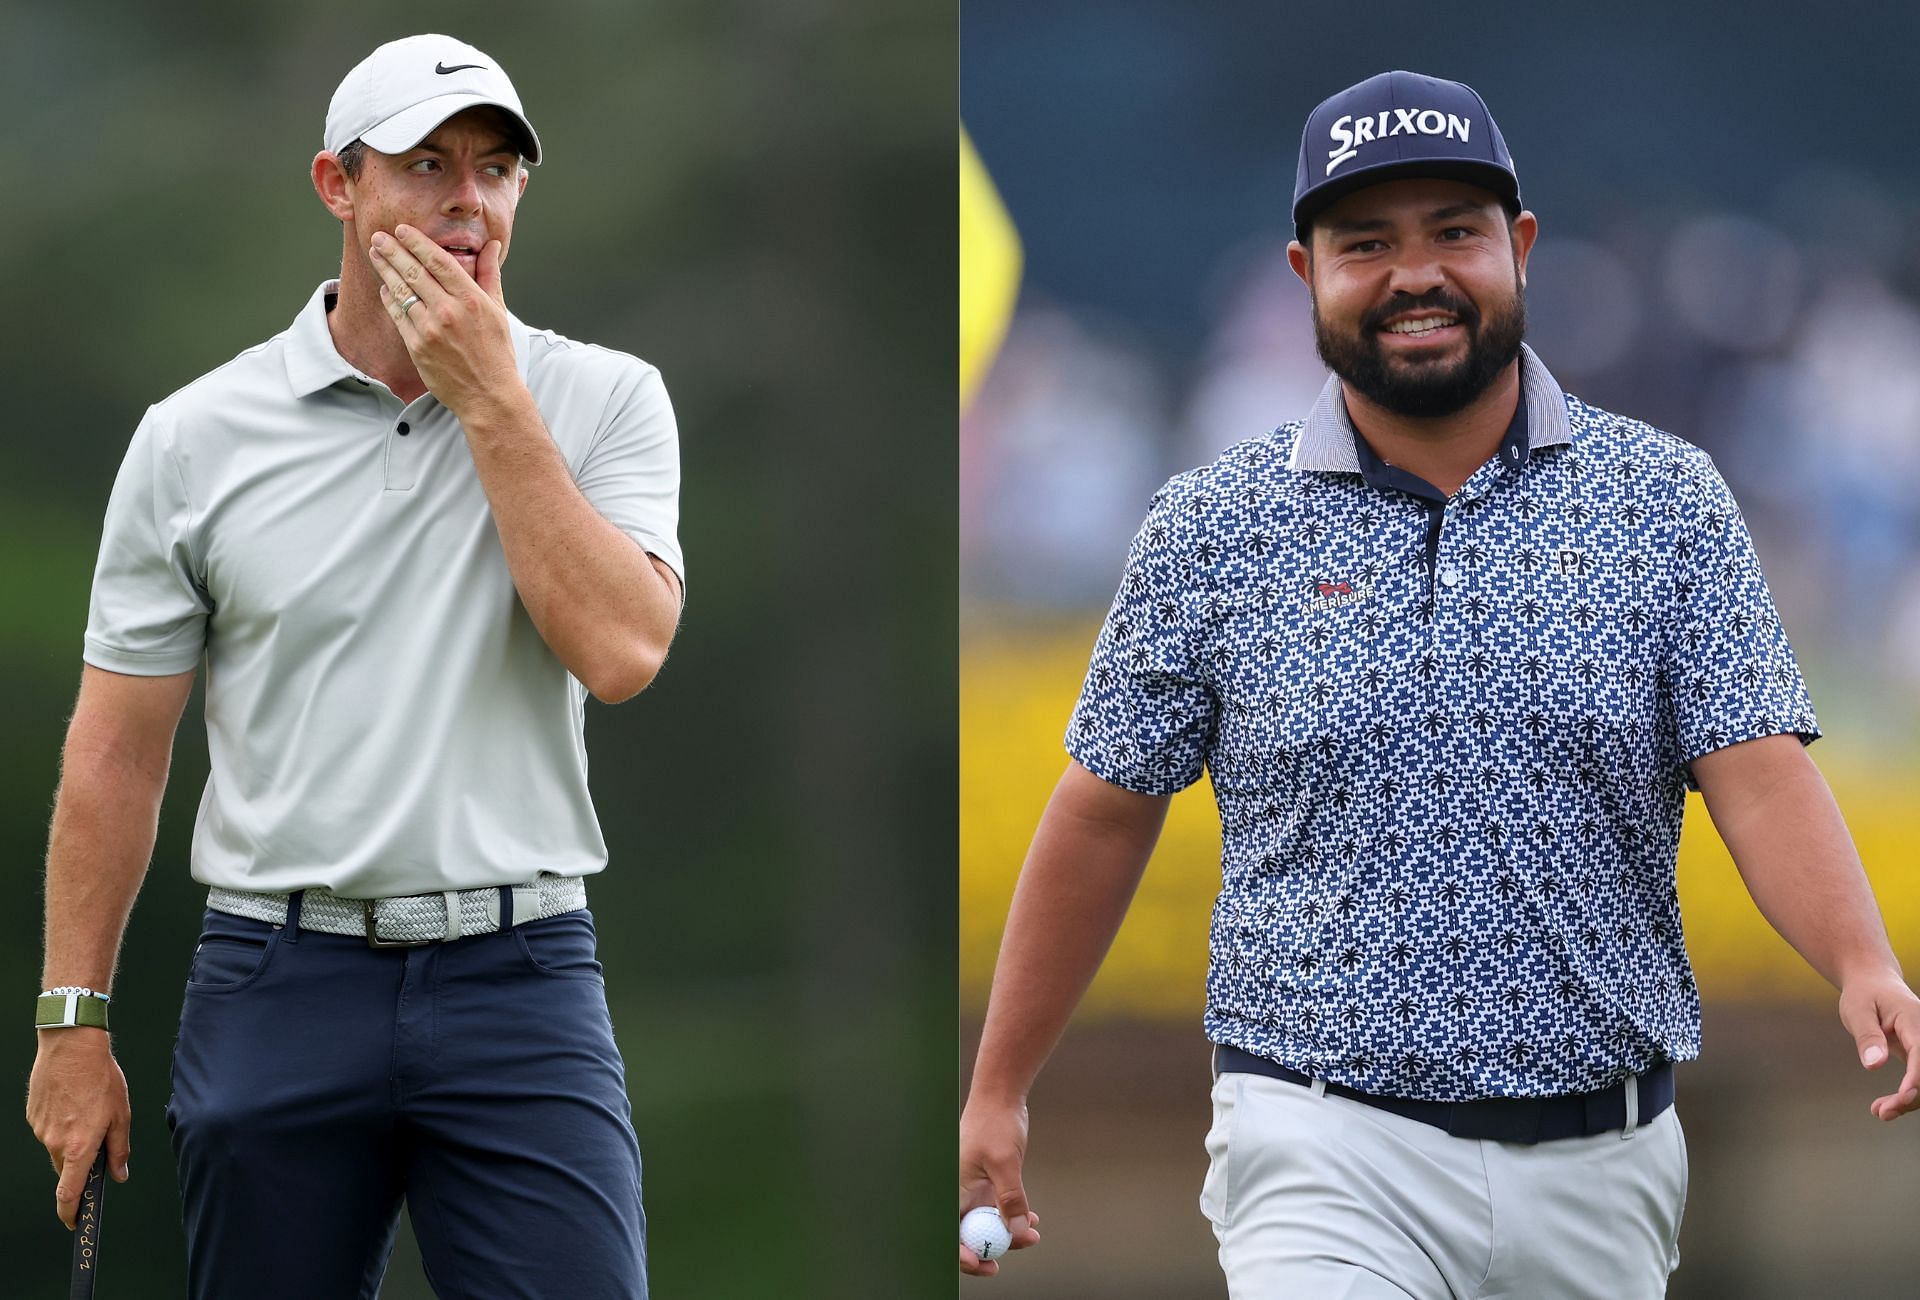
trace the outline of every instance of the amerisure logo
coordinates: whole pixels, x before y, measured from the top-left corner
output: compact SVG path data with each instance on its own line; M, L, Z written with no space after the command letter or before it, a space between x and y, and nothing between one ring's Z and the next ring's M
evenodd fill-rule
M1412 134L1440 136L1465 142L1469 141L1471 122L1465 117L1432 109L1395 109L1359 118L1344 114L1330 125L1329 131L1335 147L1331 151L1325 174L1331 175L1340 164L1356 156L1360 145L1400 135Z
M1308 592L1307 608L1312 612L1365 601L1372 593L1372 584L1344 579L1324 579L1313 584Z

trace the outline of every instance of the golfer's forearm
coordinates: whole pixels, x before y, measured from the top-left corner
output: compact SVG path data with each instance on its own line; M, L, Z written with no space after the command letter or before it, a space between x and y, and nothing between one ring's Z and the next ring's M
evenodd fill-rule
M1011 1102L1025 1097L1102 962L1125 915L1164 822L1168 798L1138 795L1108 785L1075 763L1063 777L1041 819L1018 882L1001 946L971 1087L973 1096Z
M67 734L49 844L46 875L45 986L80 985L104 990L110 983L121 936L153 848L175 731L192 687L193 671L157 677L123 675L89 666L83 669L80 693Z
M1857 975L1899 971L1877 904L1841 814L1823 777L1793 737L1777 737L1733 747L1695 762L1695 769L1716 825L1760 911L1777 932L1823 977L1839 989ZM1734 760L1716 770L1711 761L1726 755Z
M52 821L46 873L46 924L43 987L78 985L104 991L108 990L127 920L151 856L165 781L164 767L156 780L113 759L95 755L75 755L69 751Z
M679 618L680 597L664 566L597 511L581 492L529 395L464 419L469 446L498 531L517 594L543 639L571 673L602 701L619 702L645 689L662 665Z

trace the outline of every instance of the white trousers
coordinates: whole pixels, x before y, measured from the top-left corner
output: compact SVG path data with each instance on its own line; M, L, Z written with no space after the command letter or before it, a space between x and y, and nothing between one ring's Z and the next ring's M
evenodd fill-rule
M1455 1137L1441 1129L1313 1088L1259 1075L1224 1072L1213 1087L1214 1123L1205 1143L1211 1162L1201 1196L1201 1209L1213 1225L1232 1300L1374 1300L1634 1300L1665 1295L1667 1277L1678 1264L1678 1239L1687 1186L1686 1144L1674 1107L1630 1130L1526 1145Z

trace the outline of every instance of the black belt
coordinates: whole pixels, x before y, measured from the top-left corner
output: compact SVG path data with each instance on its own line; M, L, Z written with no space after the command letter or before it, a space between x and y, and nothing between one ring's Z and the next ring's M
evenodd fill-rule
M1625 1081L1593 1092L1548 1098L1497 1098L1466 1102L1441 1102L1372 1095L1329 1081L1324 1091L1440 1128L1454 1136L1528 1144L1622 1130L1626 1123ZM1638 1075L1637 1123L1648 1123L1674 1102L1673 1067L1665 1061ZM1310 1087L1313 1077L1235 1047L1219 1044L1216 1057L1218 1071L1254 1073Z

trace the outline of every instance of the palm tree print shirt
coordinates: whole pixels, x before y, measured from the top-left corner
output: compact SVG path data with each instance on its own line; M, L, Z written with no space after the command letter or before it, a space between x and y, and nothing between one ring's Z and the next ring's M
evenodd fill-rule
M1699 1001L1682 934L1674 871L1691 759L1730 744L1773 734L1819 735L1804 683L1735 502L1708 455L1679 438L1566 396L1530 348L1522 350L1522 406L1501 449L1450 498L1374 457L1348 421L1338 381L1331 379L1308 419L1240 444L1162 488L1133 544L1066 736L1070 754L1102 779L1142 793L1173 793L1210 773L1223 829L1222 888L1213 911L1205 1028L1210 1038L1372 1094L1450 1101L1588 1092L1660 1062L1698 1056Z

